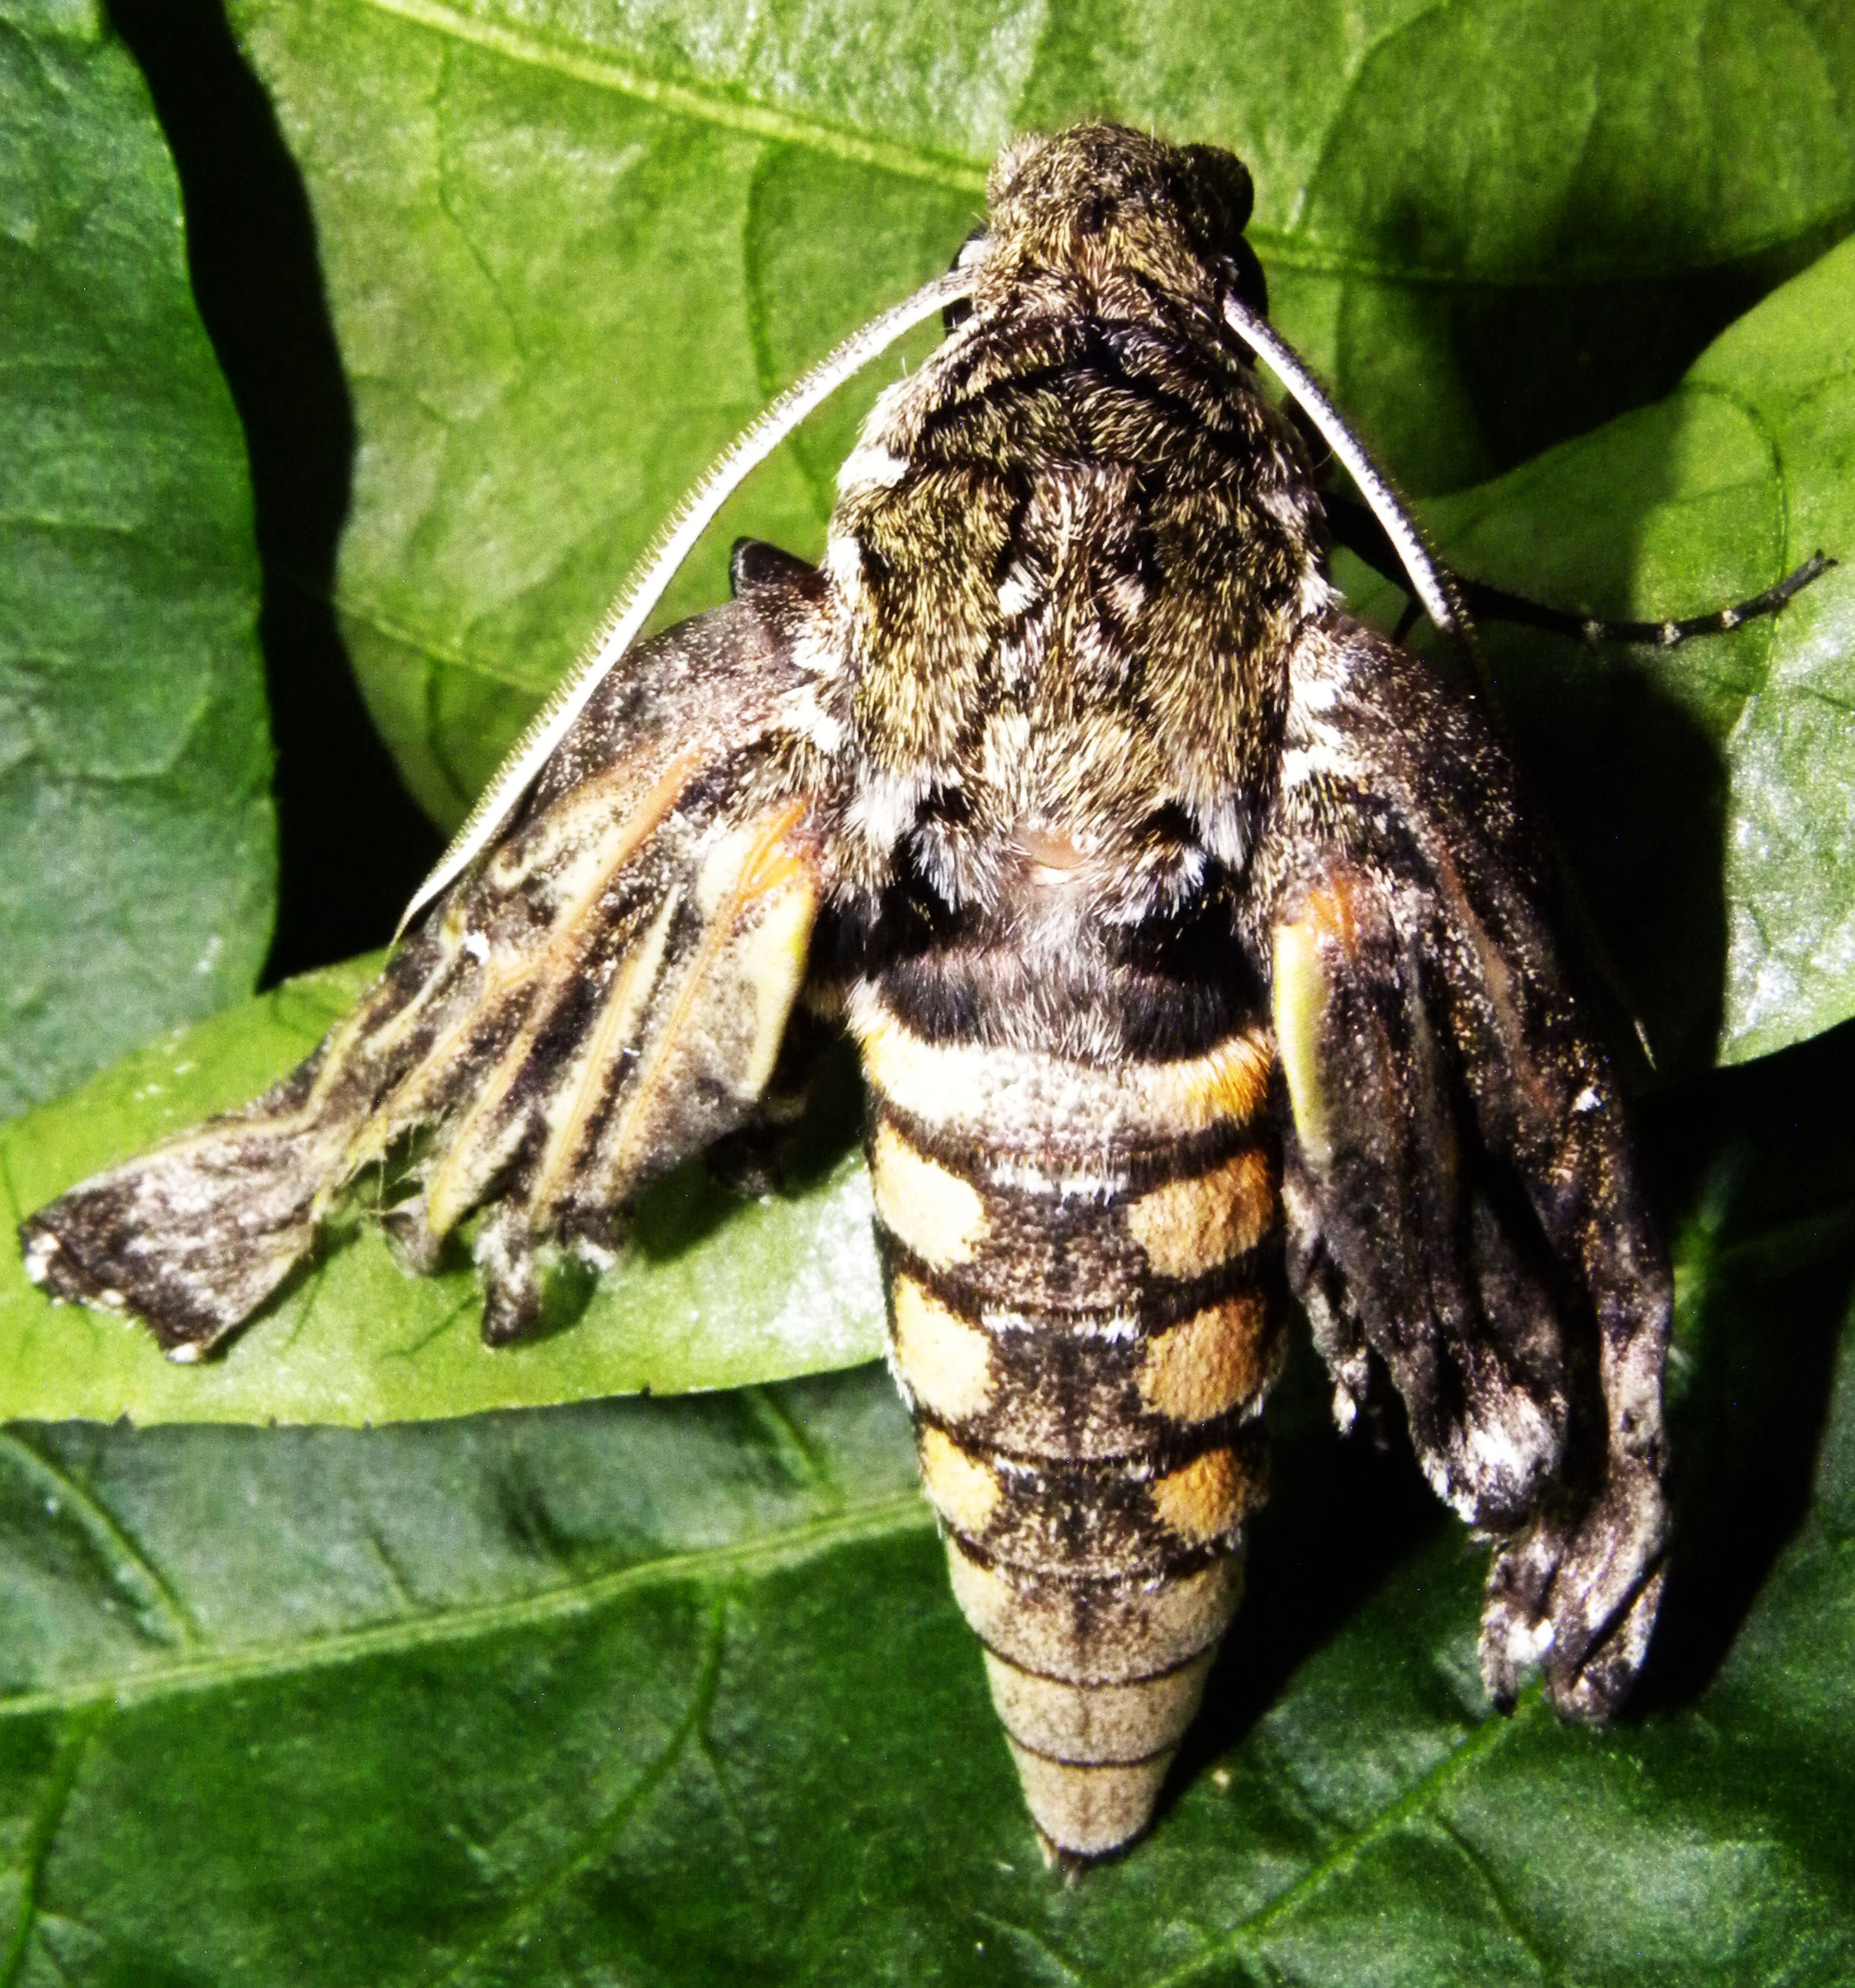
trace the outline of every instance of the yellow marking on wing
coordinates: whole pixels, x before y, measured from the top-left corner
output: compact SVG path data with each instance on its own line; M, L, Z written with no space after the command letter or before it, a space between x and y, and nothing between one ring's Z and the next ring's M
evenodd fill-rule
M624 822L627 833L638 823L647 834L664 813L658 800L668 784L672 803L705 756L702 749L690 745L666 761L637 802L630 799L648 774L651 756L647 752L623 757L561 793L540 815L494 850L483 874L493 893L511 894L537 877L578 894L584 880L579 867L582 858L590 858L595 874L608 870L601 845L613 817ZM596 824L588 839L588 821Z
M396 1124L404 1124L417 1106L416 1080L429 1073L428 1081L444 1078L448 1062L488 1006L525 983L557 976L584 943L584 922L617 874L675 804L698 760L692 751L678 756L625 824L617 841L559 914L539 949L501 969L492 952L481 996L473 1009L429 1052L418 1070L409 1074L369 1123L390 1138ZM478 1185L472 1164L482 1158L481 1131L515 1085L551 1012L546 1001L536 1001L495 1069L485 1076L427 1178L425 1195L427 1225L434 1237L442 1236L475 1203Z
M942 1430L930 1426L921 1430L918 1446L924 1489L938 1512L954 1530L970 1538L982 1534L1003 1499L1003 1489L993 1471L961 1449Z
M650 1138L657 1103L677 1059L688 1046L691 1019L708 992L718 958L740 942L738 928L747 909L779 896L795 900L799 921L777 928L765 980L755 982L756 1026L755 1042L743 1070L733 1073L738 1093L746 1100L759 1094L744 1089L745 1078L759 1069L762 1087L776 1056L778 1040L803 972L802 941L808 938L817 902L809 844L796 835L808 809L803 800L794 800L762 819L732 886L720 892L692 959L678 984L675 1001L646 1056L612 1138L611 1175L621 1183L633 1175ZM770 1055L763 1046L772 1004L778 1004L777 1029Z
M319 1122L331 1094L348 1073L348 1052L361 1037L376 1053L386 1050L409 1030L436 993L443 979L442 969L454 958L458 947L450 945L439 965L407 1001L384 1023L374 1023L374 1009L383 990L384 973L364 991L354 1006L332 1028L319 1048L318 1071L301 1104L286 1114L260 1113L258 1100L245 1110L261 1121L266 1136L280 1141L300 1137ZM353 1173L379 1153L369 1150L367 1126L353 1138L339 1121L326 1130L323 1146L332 1153L339 1148L340 1159L313 1200L309 1221L317 1223ZM167 1156L218 1144L226 1134L223 1125L211 1124L163 1143L158 1150Z
M321 1064L302 1109L289 1121L272 1121L279 1128L313 1117L347 1071L347 1052L357 1039L364 1037L371 1053L381 1057L410 1032L444 982L445 972L461 948L461 934L454 943L448 942L440 962L405 1003L386 1021L373 1025L370 999L366 996L337 1026L324 1045Z
M614 1060L633 1047L637 1029L661 972L668 931L681 898L681 891L672 888L644 935L626 956L597 1019L570 1092L556 1118L532 1188L532 1203L539 1211L548 1209L581 1154L590 1124L614 1088L607 1080Z
M1161 1520L1173 1533L1188 1543L1200 1546L1226 1536L1236 1526L1252 1502L1252 1486L1229 1449L1220 1449L1206 1452L1178 1469L1155 1480L1150 1489L1152 1502Z
M1323 1166L1332 1155L1331 1126L1319 1063L1321 1024L1330 996L1321 954L1323 944L1334 944L1349 955L1357 946L1356 925L1349 882L1343 875L1309 894L1296 920L1276 926L1274 936L1273 1011L1278 1050L1286 1079L1296 1130L1303 1151L1316 1166Z
M1276 1187L1273 1169L1265 1151L1250 1147L1200 1175L1170 1182L1130 1201L1125 1211L1128 1229L1157 1273L1169 1277L1187 1277L1208 1273L1255 1246L1272 1227L1276 1211Z
M743 1094L758 1097L772 1076L792 1009L805 975L818 899L809 875L801 889L783 884L756 925L745 949L746 978L754 998L755 1019L754 1038L738 1078Z
M672 809L700 760L694 751L679 755L630 816L605 860L557 913L542 945L532 954L491 954L475 1002L433 1045L378 1107L356 1143L355 1165L380 1155L398 1131L419 1116L425 1091L449 1080L455 1060L485 1014L524 986L558 972L581 935L586 916L623 868ZM526 1053L544 1017L531 1016L518 1035L515 1047Z
M1269 1378L1272 1348L1269 1303L1261 1293L1245 1293L1201 1310L1151 1341L1137 1378L1141 1398L1147 1408L1184 1425L1201 1422L1228 1412L1252 1398Z
M980 1195L968 1182L914 1150L887 1120L879 1124L870 1150L870 1175L876 1207L888 1228L925 1263L938 1269L968 1261L988 1231L988 1221Z
M913 1279L898 1276L894 1283L893 1346L897 1373L913 1398L935 1414L951 1420L962 1420L983 1412L992 1399L991 1344L985 1334L961 1319Z

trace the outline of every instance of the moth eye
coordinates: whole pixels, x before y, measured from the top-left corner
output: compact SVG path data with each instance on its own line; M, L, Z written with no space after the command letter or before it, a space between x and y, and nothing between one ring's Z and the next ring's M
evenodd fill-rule
M1183 148L1190 169L1180 190L1181 204L1203 251L1228 265L1229 287L1245 306L1257 316L1267 316L1267 289L1262 266L1243 232L1253 210L1254 191L1251 174L1241 161L1219 147L1201 145Z
M1206 144L1183 147L1183 157L1190 164L1201 209L1226 238L1217 245L1227 248L1229 238L1241 234L1252 215L1254 200L1253 178L1242 161L1222 148Z

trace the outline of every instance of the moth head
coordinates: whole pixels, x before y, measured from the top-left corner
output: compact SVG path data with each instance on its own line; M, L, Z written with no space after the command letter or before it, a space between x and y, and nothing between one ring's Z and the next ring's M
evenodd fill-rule
M1253 208L1253 184L1248 169L1233 154L1207 144L1178 147L1116 124L1098 122L1020 139L1000 154L988 180L985 262L992 281L1008 280L1029 266L1074 274L1094 288L1124 272L1137 273L1169 294L1215 310L1221 292L1235 288L1254 309L1264 308L1260 267L1242 234Z

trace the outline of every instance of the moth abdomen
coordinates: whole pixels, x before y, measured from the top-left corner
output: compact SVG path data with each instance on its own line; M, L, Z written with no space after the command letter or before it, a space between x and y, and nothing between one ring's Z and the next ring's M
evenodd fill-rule
M988 1675L1035 1821L1055 1854L1073 1860L1108 1854L1144 1828L1238 1596L1244 1523L1262 1497L1266 1470L1259 1411L1281 1355L1279 1168L1266 1120L1268 1037L1247 1029L1193 1058L1100 1066L1035 1051L926 1041L869 992L851 1003L873 1091L868 1146L890 1303L891 1363L914 1413L924 1486L944 1528L956 1598L985 1647Z

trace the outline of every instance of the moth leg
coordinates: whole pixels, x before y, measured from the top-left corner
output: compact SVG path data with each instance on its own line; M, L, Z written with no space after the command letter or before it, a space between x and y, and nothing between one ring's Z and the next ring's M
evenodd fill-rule
M1333 1418L1342 1433L1350 1433L1370 1391L1371 1376L1369 1344L1358 1309L1327 1246L1320 1219L1319 1187L1298 1148L1292 1143L1285 1155L1281 1190L1287 1236L1286 1270L1289 1287L1307 1318L1313 1339L1333 1384Z
M1774 585L1738 602L1688 617L1651 621L1594 617L1551 606L1505 589L1451 571L1457 589L1476 619L1529 627L1581 641L1589 646L1616 643L1671 648L1694 638L1728 632L1750 620L1776 615L1793 598L1838 563L1819 550ZM1370 509L1340 492L1321 492L1333 537L1379 574L1402 588L1408 584L1401 560ZM1396 633L1401 641L1421 615L1421 604L1413 601L1401 618Z

